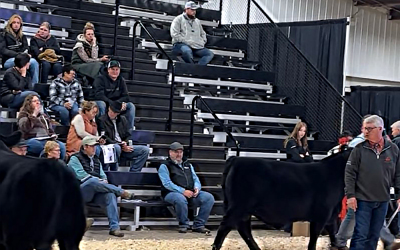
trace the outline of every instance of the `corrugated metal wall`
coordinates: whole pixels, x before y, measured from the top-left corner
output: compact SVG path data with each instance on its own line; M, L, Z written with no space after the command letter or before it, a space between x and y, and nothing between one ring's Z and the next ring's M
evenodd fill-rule
M358 77L357 84L362 84L364 79L370 79L364 81L371 83L371 79L376 80L376 84L388 84L382 81L400 82L400 23L393 21L389 21L384 10L380 10L369 7L357 7L353 6L352 0L256 0L270 16L277 22L283 22L306 21L352 17L350 28L346 71L346 75L349 76L348 83L356 82L353 80ZM223 13L222 22L226 24L231 22L234 23L246 23L247 6L243 0L223 0ZM250 22L254 22L258 20L266 21L265 19L261 19L258 11L251 12Z

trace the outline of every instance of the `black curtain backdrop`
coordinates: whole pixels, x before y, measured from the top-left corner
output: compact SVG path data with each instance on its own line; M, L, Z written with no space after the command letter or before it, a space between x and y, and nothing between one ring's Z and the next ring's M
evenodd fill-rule
M351 94L345 97L361 115L374 114L378 115L383 118L385 123L385 127L390 133L390 125L399 120L400 120L400 87L367 87L355 86L351 88Z
M329 20L305 22L281 23L279 25L288 36L290 39L310 61L330 82L340 93L342 93L343 81L344 55L345 49L347 19L338 19L336 20Z

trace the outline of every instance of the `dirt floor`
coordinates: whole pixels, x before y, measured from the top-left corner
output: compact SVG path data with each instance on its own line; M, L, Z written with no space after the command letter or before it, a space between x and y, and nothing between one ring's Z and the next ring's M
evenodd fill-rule
M81 250L126 250L130 249L139 250L204 250L211 250L211 246L217 231L212 231L212 236L206 236L201 234L189 232L186 234L179 234L176 229L154 229L134 232L124 231L126 237L118 238L108 235L108 231L104 228L94 228L87 232L81 245ZM266 250L302 250L307 249L308 237L290 237L289 234L280 231L262 230L254 230L253 234L261 249ZM233 231L228 235L228 239L224 242L223 250L241 250L248 249L244 242L236 231ZM321 237L318 242L318 250L324 250L329 249L329 239L326 237Z

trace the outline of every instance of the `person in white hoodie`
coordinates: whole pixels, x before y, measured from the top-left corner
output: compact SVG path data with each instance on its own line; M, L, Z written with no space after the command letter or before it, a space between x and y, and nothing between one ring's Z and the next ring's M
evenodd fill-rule
M183 60L187 63L194 63L193 58L194 55L201 58L198 62L199 65L206 65L213 59L214 55L209 49L205 48L205 45L207 41L206 34L203 29L201 25L200 20L196 18L196 10L200 7L193 2L194 1L190 1L185 4L185 8L184 13L178 16L173 20L170 30L170 35L171 33L173 47L172 52L177 55L181 55Z

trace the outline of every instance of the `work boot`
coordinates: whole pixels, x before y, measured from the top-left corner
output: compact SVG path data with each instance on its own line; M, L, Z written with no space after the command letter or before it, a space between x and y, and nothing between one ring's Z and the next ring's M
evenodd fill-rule
M85 231L84 232L88 231L93 224L94 223L94 219L92 218L86 218L86 224Z
M181 228L179 228L178 232L181 233L187 233L188 229L185 227Z
M200 228L192 229L192 232L201 233L206 235L207 236L211 236L211 232L210 230L205 228L206 227L204 227Z
M134 198L134 194L129 192L125 190L124 190L122 194L121 193L121 198L123 199L132 200Z
M120 230L116 229L118 230L110 230L109 235L112 235L118 237L124 237L124 232L123 234Z

